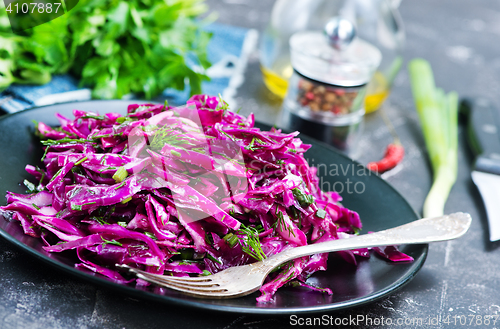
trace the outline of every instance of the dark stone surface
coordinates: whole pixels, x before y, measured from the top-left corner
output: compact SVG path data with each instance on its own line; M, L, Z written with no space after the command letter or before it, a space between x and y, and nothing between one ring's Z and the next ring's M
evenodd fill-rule
M420 213L432 180L432 175L412 98L406 65L411 58L422 57L431 63L437 85L446 91L456 90L460 96L484 96L492 98L496 105L500 104L498 93L500 81L500 60L497 41L500 35L500 1L486 1L474 2L465 0L423 1L403 0L399 9L406 28L406 42L403 68L396 79L393 91L384 107L405 147L406 155L398 172L387 174L387 179L411 204ZM469 232L459 240L431 245L428 258L423 268L409 284L391 296L370 305L346 311L329 314L342 319L360 315L373 318L410 319L423 319L423 326L410 325L405 327L434 328L462 328L466 318L468 327L475 326L468 321L482 319L488 315L500 315L498 263L494 261L499 243L489 243L486 216L480 196L470 178L471 163L473 159L466 143L463 124L459 128L459 169L457 181L451 192L444 212L465 211L472 215L473 223ZM249 66L246 83L240 90L238 100L247 112L255 112L257 119L273 122L279 110L279 102L265 88L260 81L258 62L256 58ZM221 13L220 20L228 23L232 22L262 30L269 16L267 0L259 1L237 1L232 5L213 1ZM380 157L384 148L393 139L377 113L366 115L364 136L360 143L359 161L365 164ZM289 326L288 317L273 321L273 326L280 328ZM488 328L500 327L500 320L495 325L492 321L488 324L477 322L476 327ZM246 18L227 15L231 12L243 12L249 10ZM254 9L263 13L259 16L251 14ZM266 328L264 322L254 328ZM370 328L378 326L363 325L358 327ZM238 327L245 327L242 322Z
M500 315L500 267L497 257L499 243L489 243L485 213L478 193L470 179L470 165L473 160L465 142L463 128L460 127L459 164L458 180L446 205L446 212L465 211L472 215L473 223L469 232L461 240L431 245L428 258L423 268L410 283L390 296L366 306L334 313L317 314L341 319L359 316L381 319L416 321L421 318L424 324L400 326L408 328L460 328L464 327L491 328L500 327L500 318L496 324L483 322L486 315ZM20 252L6 242L0 241L0 328L241 328L287 328L291 325L288 317L251 316L209 313L135 300L67 276ZM400 9L407 31L405 66L410 58L422 57L430 61L435 73L436 84L447 91L455 90L462 96L489 96L499 105L498 91L500 87L500 59L497 40L500 36L500 1L440 0L403 0ZM416 210L420 212L431 183L431 173L411 96L407 70L402 69L385 109L394 124L407 152L401 168L387 176L387 181L405 196ZM237 100L245 115L254 111L258 120L274 124L281 102L266 90L261 79L257 53L250 58L245 82L238 91ZM270 16L271 0L208 0L209 5L219 13L219 22L263 30ZM367 115L364 137L360 144L361 154L357 160L366 163L381 156L385 147L392 139L378 114ZM360 328L373 328L382 326L361 325Z

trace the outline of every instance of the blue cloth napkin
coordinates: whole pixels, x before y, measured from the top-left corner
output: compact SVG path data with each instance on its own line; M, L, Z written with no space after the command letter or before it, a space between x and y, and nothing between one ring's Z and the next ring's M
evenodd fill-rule
M220 94L232 107L236 105L234 99L236 90L243 81L244 72L247 65L249 55L255 48L257 37L257 31L238 27L213 23L205 28L214 34L208 46L208 56L213 66L206 73L211 77L211 81L203 82L202 87L204 93L212 95ZM69 75L55 75L50 82L42 86L13 84L0 94L0 107L4 112L11 113L27 109L34 106L35 101L46 95L61 93L80 89L78 80ZM182 91L169 88L164 91L162 97L168 100L170 104L180 105L186 102L189 97L189 89Z

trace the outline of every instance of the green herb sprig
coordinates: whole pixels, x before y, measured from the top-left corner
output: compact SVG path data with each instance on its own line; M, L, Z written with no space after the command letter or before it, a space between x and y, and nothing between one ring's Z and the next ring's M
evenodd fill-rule
M210 66L207 55L207 45L211 37L210 33L203 30L201 26L207 22L196 18L207 11L207 6L203 0L118 0L114 1L102 0L80 0L74 8L58 18L25 31L24 35L17 35L12 33L4 3L0 1L0 91L14 83L25 84L44 84L49 82L54 74L70 73L81 80L82 85L90 86L93 90L93 97L107 99L118 98L131 93L150 99L158 95L167 87L183 90L189 85L191 94L201 94L201 82L208 79L203 71ZM187 58L194 63L188 65Z
M267 258L264 252L263 252L259 237L259 230L262 230L262 227L258 227L246 226L242 224L239 230L238 230L233 233L230 232L223 237L223 240L232 248L238 244L241 246L243 252L247 254L257 260L263 260Z

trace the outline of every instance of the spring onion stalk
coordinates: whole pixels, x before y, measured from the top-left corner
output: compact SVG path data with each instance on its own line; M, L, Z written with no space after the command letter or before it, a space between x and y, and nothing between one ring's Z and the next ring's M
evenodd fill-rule
M444 212L444 206L457 176L457 150L458 146L457 137L458 96L456 92L445 93L442 89L436 88L431 66L425 59L413 59L408 65L414 102L419 116L427 150L433 171L433 183L424 203L423 213L424 217L442 216Z
M127 178L128 174L127 170L122 166L123 167L119 167L112 177L117 183L119 183L123 181Z

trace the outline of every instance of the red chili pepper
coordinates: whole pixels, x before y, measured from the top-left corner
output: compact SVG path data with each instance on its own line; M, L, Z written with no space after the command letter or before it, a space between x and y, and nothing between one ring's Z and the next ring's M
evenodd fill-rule
M387 148L383 159L377 162L370 162L367 166L367 168L373 171L378 173L382 173L394 168L397 164L401 162L404 156L404 147L398 142L389 144Z

